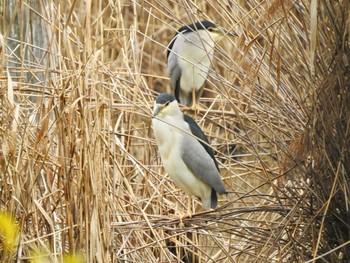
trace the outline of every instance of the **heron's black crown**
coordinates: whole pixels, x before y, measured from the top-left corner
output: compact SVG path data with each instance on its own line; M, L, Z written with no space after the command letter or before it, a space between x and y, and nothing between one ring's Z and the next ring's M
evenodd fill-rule
M172 40L170 42L168 46L167 55L167 59L169 56L170 52L172 49L177 36L178 36L179 33L184 33L193 32L198 30L202 30L212 28L216 28L216 25L210 21L204 20L205 21L198 22L193 24L185 25L179 28Z
M192 24L182 26L178 31L179 32L183 32L183 33L196 31L199 30L203 30L211 28L216 28L216 25L209 21L206 20Z
M163 93L159 95L156 99L156 103L158 104L162 104L162 105L168 102L171 102L175 100L175 97L167 93Z

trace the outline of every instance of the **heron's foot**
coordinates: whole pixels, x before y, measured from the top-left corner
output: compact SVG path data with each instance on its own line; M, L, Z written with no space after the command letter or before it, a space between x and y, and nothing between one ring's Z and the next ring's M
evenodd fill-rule
M197 106L191 106L191 110L196 111L194 112L207 111L207 109L203 107L198 104L195 105Z
M192 213L188 211L188 212L179 216L179 221L180 221L179 225L181 228L185 227L185 225L183 221L183 219L190 218L192 218Z
M188 107L184 110L187 110L191 112L195 112L193 113L198 114L200 112L207 112L207 109L201 106L200 104L196 103L192 103L191 106Z

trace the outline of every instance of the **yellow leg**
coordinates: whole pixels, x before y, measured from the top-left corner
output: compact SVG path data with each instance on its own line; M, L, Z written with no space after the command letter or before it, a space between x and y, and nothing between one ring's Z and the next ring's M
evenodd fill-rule
M183 222L183 219L188 217L191 218L192 218L192 198L190 195L188 198L187 211L188 212L179 216L180 223L179 224L180 227L184 227L185 226Z
M194 110L195 110L197 105L196 96L196 90L194 89L192 89L192 102L191 109Z
M187 213L189 217L192 217L192 197L190 196L189 195L188 200Z
M199 111L205 111L205 109L200 106L197 102L196 94L196 90L194 88L192 91L192 104L190 108L190 110L194 111L196 115Z

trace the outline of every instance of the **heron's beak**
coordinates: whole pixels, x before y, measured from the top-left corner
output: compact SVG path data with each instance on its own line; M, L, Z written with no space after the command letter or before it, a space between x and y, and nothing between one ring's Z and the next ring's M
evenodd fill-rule
M229 36L238 37L238 34L236 32L232 31L231 32L227 32L228 37Z
M157 117L158 113L162 110L162 106L161 105L157 105L157 106L153 114L152 118L153 118Z
M239 35L236 32L232 31L228 31L221 28L219 29L217 28L215 32L217 35L217 36L221 38L224 37L228 36L229 37L236 37Z
M238 34L236 32L232 31L228 31L224 30L222 34L225 35L232 37L238 37Z

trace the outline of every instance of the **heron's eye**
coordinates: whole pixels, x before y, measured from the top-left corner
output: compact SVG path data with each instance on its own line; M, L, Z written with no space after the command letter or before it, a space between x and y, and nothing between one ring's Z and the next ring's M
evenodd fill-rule
M164 105L165 107L169 105L170 102L168 100Z
M209 33L210 32L214 32L215 31L214 28L210 27L211 28L208 28Z

